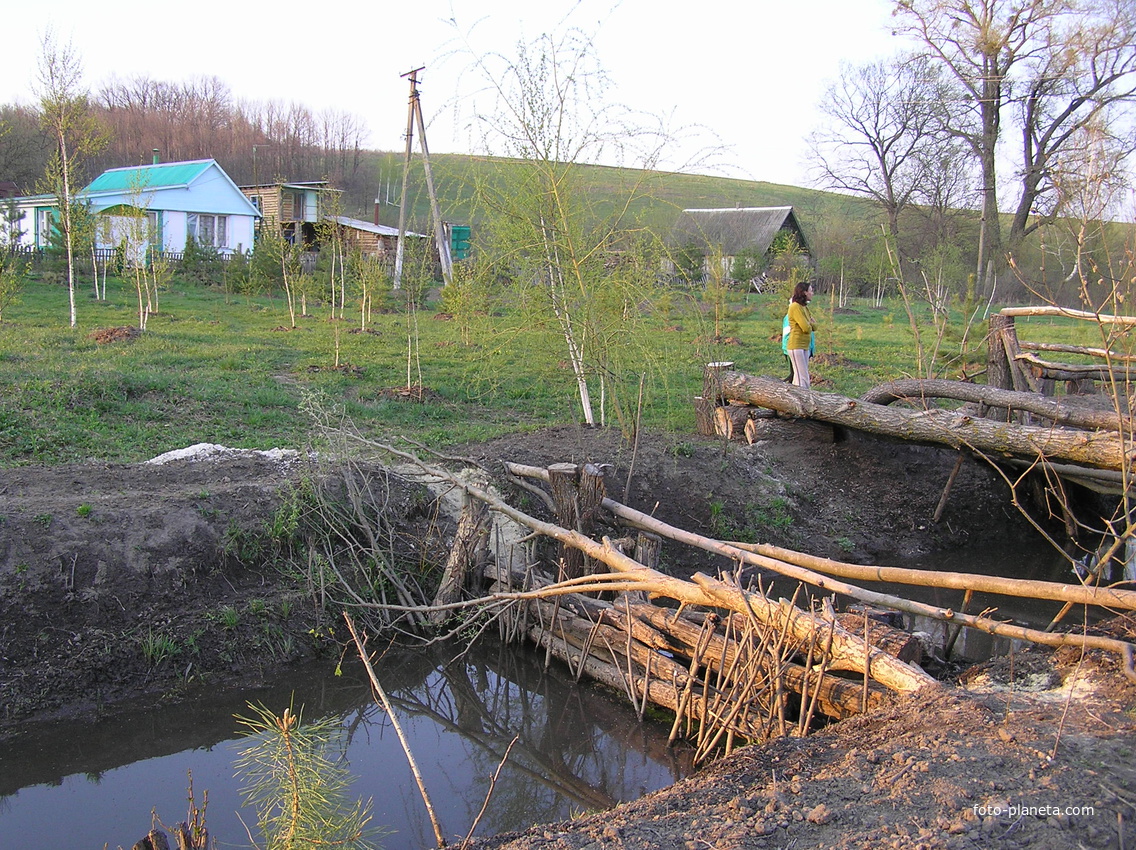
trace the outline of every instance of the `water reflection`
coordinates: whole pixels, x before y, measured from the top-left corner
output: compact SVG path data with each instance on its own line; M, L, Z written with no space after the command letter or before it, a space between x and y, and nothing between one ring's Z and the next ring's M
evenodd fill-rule
M307 716L337 716L345 728L345 757L356 775L355 794L374 798L375 822L397 830L382 843L391 850L433 846L433 833L397 740L384 714L373 704L362 670L345 667L343 677L334 677L329 663L291 675L270 686L222 696L203 690L179 706L147 706L89 726L62 723L30 728L0 751L0 845L7 850L60 845L74 848L129 847L150 829L152 807L168 825L186 817L186 770L192 770L197 794L209 789L208 824L220 847L248 846L249 840L237 815L241 800L232 767L238 745L233 713L244 713L245 702L254 699L279 712L294 699ZM665 747L667 728L638 723L624 702L594 687L573 683L561 667L543 671L543 656L490 643L451 664L452 651L391 651L378 668L408 736L448 839L464 835L480 809L492 775L514 736L518 738L477 833L505 832L630 800L673 782L687 769L675 751Z

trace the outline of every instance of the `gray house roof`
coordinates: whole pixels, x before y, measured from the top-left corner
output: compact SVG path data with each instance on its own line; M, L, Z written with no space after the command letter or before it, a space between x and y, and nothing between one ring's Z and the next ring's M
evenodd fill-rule
M778 233L787 229L797 236L799 245L806 253L810 249L791 206L771 207L704 209L684 209L676 225L672 240L674 244L695 244L720 247L725 255L734 256L748 249L755 249L761 253L768 251Z

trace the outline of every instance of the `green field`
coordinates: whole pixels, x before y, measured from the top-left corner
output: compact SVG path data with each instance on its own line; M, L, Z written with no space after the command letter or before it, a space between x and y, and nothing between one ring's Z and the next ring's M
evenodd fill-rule
M79 292L78 329L68 328L66 288L31 278L0 324L0 464L137 461L201 441L241 448L303 447L311 430L311 408L346 414L362 431L385 439L399 434L435 446L485 439L509 431L582 421L572 374L556 324L503 302L465 322L465 333L432 302L414 315L402 310L374 315L363 333L357 313L332 322L328 306L309 306L310 313L291 331L284 297L247 297L176 281L137 340L97 344L93 331L137 324L137 299L132 288L111 278L105 303ZM611 339L621 371L605 381L603 415L608 425L617 426L616 401L633 416L643 375L643 426L682 434L693 432L692 397L700 391L702 363L729 359L745 372L782 376L788 373L778 343L784 297L730 293L720 341L713 339L712 310L699 293L659 289L659 297L640 307L641 318L632 337ZM833 311L828 294L820 293L813 305L820 322L814 388L854 396L881 382L917 373L913 333L902 303L852 303ZM982 352L972 352L969 364L958 358L963 318L955 314L941 346L937 374L953 377L981 369ZM421 383L429 392L424 404L388 392L408 385L408 350L411 385ZM1055 339L1050 322L1022 323L1022 337ZM1088 322L1063 334L1063 340L1094 344ZM932 332L928 309L918 316L926 348ZM599 418L601 385L593 377L591 392ZM969 334L970 342L983 338L980 326Z

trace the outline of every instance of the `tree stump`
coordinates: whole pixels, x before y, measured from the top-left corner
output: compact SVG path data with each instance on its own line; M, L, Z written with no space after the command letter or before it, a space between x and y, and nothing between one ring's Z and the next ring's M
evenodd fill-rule
M133 845L132 850L169 850L169 845L167 837L163 831L156 828L150 831L146 836Z
M1003 342L1004 336L1002 331L1006 329L1016 334L1013 317L996 313L989 316L989 328L987 338L987 385L1001 389L1014 390L1014 385L1010 362ZM1003 421L1008 421L1007 411L997 408L991 408L987 414L987 418Z
M730 369L735 365L731 360L707 363L704 369L704 382L702 396L705 400L709 401L714 408L723 404L722 382L721 377L723 372Z
M745 405L730 404L723 407L717 408L714 416L715 434L728 440L739 439L746 433L746 425L754 416L756 409Z
M443 606L459 601L471 575L477 575L483 562L487 547L487 537L491 516L487 505L464 494L462 507L455 536L439 586L433 601L433 606ZM443 610L430 611L427 619L433 624L438 625L447 619L450 612Z
M696 431L700 436L711 437L715 436L715 406L713 402L702 396L695 396L694 401Z
M662 538L654 533L641 531L637 534L634 556L635 560L651 569L657 570L660 559L661 552Z
M570 463L559 463L548 466L549 485L557 519L557 525L576 531L579 526L580 512L578 482L578 465ZM583 574L584 552L561 543L558 547L558 576L560 580L575 578Z

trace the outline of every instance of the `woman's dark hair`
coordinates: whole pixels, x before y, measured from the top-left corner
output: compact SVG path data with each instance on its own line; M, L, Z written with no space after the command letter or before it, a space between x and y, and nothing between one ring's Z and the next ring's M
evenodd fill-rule
M791 300L796 303L803 305L808 305L808 297L807 292L812 284L807 281L797 283L792 295Z

